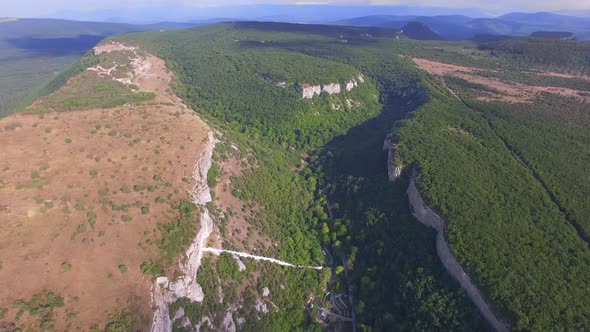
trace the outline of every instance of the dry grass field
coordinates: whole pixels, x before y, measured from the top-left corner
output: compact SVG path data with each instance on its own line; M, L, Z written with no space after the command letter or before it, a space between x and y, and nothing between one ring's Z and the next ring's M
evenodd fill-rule
M207 139L208 127L169 90L171 75L161 60L150 55L140 55L127 68L129 81L119 82L110 76L89 70L72 79L59 91L36 102L28 112L19 113L0 120L0 285L0 330L26 326L34 330L90 330L93 326L102 330L108 322L133 325L136 329L146 330L151 322L150 294L151 276L142 274L140 265L161 255L157 244L160 234L156 225L173 221L176 216L172 205L188 197L194 165ZM97 90L79 88L89 81L96 86L117 87L93 100L103 102L108 97L150 92L151 98L125 100L124 104L110 108L92 103L80 105L73 104L64 112L59 103L63 95L83 99L89 95L96 96ZM109 45L102 55L120 51L116 46ZM128 311L141 319L125 323Z

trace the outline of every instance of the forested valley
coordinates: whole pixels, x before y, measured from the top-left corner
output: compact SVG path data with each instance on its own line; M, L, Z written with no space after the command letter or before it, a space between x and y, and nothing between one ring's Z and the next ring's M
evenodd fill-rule
M492 329L456 281L447 273L437 254L434 231L413 218L406 193L411 169L417 169L417 186L430 207L446 221L444 237L457 260L501 320L514 330L582 330L590 326L590 298L586 284L590 281L589 212L586 202L590 143L588 131L586 63L587 45L563 41L564 54L535 51L555 49L555 41L521 39L480 42L413 41L400 36L396 30L273 23L235 22L178 31L158 31L117 36L110 39L136 45L164 59L175 77L171 85L175 93L213 127L220 141L215 149L214 164L207 177L210 186L214 188L220 175L219 163L233 157L241 161L241 176L231 177L230 194L243 202L249 217L248 235L256 231L271 239L270 245L258 247L256 253L304 266L324 266L323 270L297 269L244 259L244 270L228 255L205 257L197 276L206 300L194 303L184 297L171 305L171 318L180 307L192 322L208 316L214 326L221 326L228 309L245 319L239 329L249 331L323 330L355 327L361 331L434 330L486 331ZM578 90L578 99L548 92L531 95L523 102L502 102L502 91L484 84L491 81L523 86L536 84ZM469 69L470 77L463 72L439 75L425 72L414 63L416 57ZM220 211L215 202L208 203L227 250L233 248L224 228L233 211ZM339 84L342 88L338 93L324 91L309 98L302 98L300 87ZM395 162L403 171L395 182L388 179L388 149L395 151ZM339 316L322 316L333 309L334 298L347 300ZM59 77L56 86L87 65L81 62ZM267 303L273 310L260 311L260 293L272 294ZM174 331L187 330L178 320L174 322ZM477 74L481 81L468 81Z
M383 143L394 124L426 100L426 91L421 78L408 61L390 52L396 49L395 32L378 39L367 35L363 28L337 29L320 26L236 23L217 25L190 31L128 35L123 40L143 45L166 60L170 68L178 75L174 90L223 133L224 139L238 143L242 151L250 151L250 158L257 166L232 182L233 192L241 198L263 207L257 215L265 232L281 244L268 254L299 264L327 264L332 272L299 271L263 266L259 285L268 285L280 310L262 316L259 322L248 319L245 330L262 328L277 330L320 327L313 310L300 310L310 296L321 299L326 292L346 294L351 291L359 327L365 330L417 329L422 330L443 329L486 330L487 326L456 283L445 273L434 249L434 233L412 219L405 196L405 180L395 184L387 182L387 154L383 150ZM354 89L333 95L323 94L310 100L303 100L294 87L298 83L324 84L347 81L363 74L368 80ZM244 303L252 291L247 290L237 296L237 303ZM275 81L286 81L287 88L269 85L268 77ZM210 307L200 313L221 310Z

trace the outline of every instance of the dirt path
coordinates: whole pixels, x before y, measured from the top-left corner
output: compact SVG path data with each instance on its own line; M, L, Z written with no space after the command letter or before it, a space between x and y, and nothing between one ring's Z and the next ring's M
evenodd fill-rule
M416 171L413 170L407 192L412 215L420 222L425 225L435 229L437 233L436 238L436 247L437 253L444 267L453 278L458 281L460 285L488 323L497 331L502 332L509 331L507 324L499 320L479 290L462 268L456 259L452 254L444 236L445 222L431 209L425 203L416 185L415 181Z
M258 261L267 261L276 264L289 267L297 268L312 269L319 270L323 269L323 266L313 266L297 265L276 259L262 256L258 256L247 253L228 250L222 249L211 248L207 247L208 248L203 248L203 252L208 252L216 255L220 255L223 253L228 253L237 256L245 258L251 258Z

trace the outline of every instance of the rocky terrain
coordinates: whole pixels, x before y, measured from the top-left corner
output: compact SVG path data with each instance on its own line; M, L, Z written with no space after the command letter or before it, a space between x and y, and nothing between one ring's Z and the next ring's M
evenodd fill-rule
M319 95L323 92L330 94L337 94L341 93L343 85L346 91L350 91L360 84L365 82L364 76L360 74L355 78L347 81L342 85L339 83L330 83L323 85L313 85L305 83L302 83L296 86L298 93L304 98L310 99L317 95Z

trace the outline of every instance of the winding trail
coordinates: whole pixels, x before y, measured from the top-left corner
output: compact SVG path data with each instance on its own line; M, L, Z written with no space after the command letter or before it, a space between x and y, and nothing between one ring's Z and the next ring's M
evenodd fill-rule
M323 266L313 266L297 265L276 259L262 256L258 256L247 253L228 250L222 249L211 248L207 247L202 249L202 252L208 252L216 255L220 255L223 253L228 253L237 256L247 258L251 258L255 260L262 261L267 261L276 264L289 267L298 268L319 270L323 269Z

